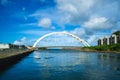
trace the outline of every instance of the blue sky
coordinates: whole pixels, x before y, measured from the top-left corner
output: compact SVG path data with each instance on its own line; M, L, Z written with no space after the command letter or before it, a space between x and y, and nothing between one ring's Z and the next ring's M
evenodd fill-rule
M113 32L117 30L120 30L120 1L118 0L0 0L0 42L5 43L23 44L28 45L33 45L33 44L37 39L45 34L52 32L66 31L74 34L85 40L91 45L95 45L97 44L97 40L99 37L108 36ZM44 47L45 44L50 45L81 45L76 40L68 36L63 35L59 35L57 36L53 35L40 42Z

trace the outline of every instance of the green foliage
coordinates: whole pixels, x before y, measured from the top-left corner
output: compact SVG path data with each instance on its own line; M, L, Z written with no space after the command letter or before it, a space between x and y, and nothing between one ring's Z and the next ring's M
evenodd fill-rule
M109 48L111 51L120 51L120 44L113 44L115 45L110 45Z
M111 34L113 34L119 35L120 34L120 30L117 31Z
M106 45L96 46L84 47L81 49L87 49L100 51L120 51L120 44L114 44L112 45Z

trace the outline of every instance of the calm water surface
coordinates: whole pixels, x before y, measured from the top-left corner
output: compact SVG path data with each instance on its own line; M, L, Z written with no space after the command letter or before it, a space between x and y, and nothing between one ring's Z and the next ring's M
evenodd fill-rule
M12 65L12 67L11 67L0 74L0 80L120 80L120 54L115 54L109 53L111 54L102 53L84 52L77 51L73 50L42 50L40 51L36 51L32 53L26 57L16 64ZM37 58L34 57L38 56L37 57Z

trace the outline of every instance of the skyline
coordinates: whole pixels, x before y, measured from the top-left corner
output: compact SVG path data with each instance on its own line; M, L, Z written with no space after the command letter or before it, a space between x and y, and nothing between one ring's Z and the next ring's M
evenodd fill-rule
M1 0L0 3L0 30L0 42L7 43L23 44L28 45L32 45L37 39L46 34L51 32L55 32L66 31L74 34L85 40L91 45L97 45L97 42L98 38L109 35L111 35L111 33L115 31L120 30L120 13L120 1L118 0L105 0L107 1L101 0L87 0L87 2L84 0L35 0L23 0L25 1L17 0ZM54 41L58 45L64 45L68 44L73 45L80 45L76 40L70 37L62 35L58 35L56 36L52 36L47 38L40 43L42 44L53 45ZM67 41L67 42L64 41L68 40Z

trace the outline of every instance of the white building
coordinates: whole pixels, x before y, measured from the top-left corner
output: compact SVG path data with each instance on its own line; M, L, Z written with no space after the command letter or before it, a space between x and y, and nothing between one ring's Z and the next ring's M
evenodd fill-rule
M101 46L99 45L103 45L103 38L100 38L98 41L98 45Z
M0 44L0 49L9 49L9 47L10 49L9 44Z
M109 37L110 36L105 36L103 39L103 44L108 45L110 44Z
M118 35L113 34L113 36L112 34L109 38L109 36L105 36L104 38L100 38L98 41L98 45L100 46L101 45L110 45L120 43L120 38L119 40L120 36Z
M109 40L110 38L110 44L116 44L117 42L117 35L113 34L114 35L110 36Z

